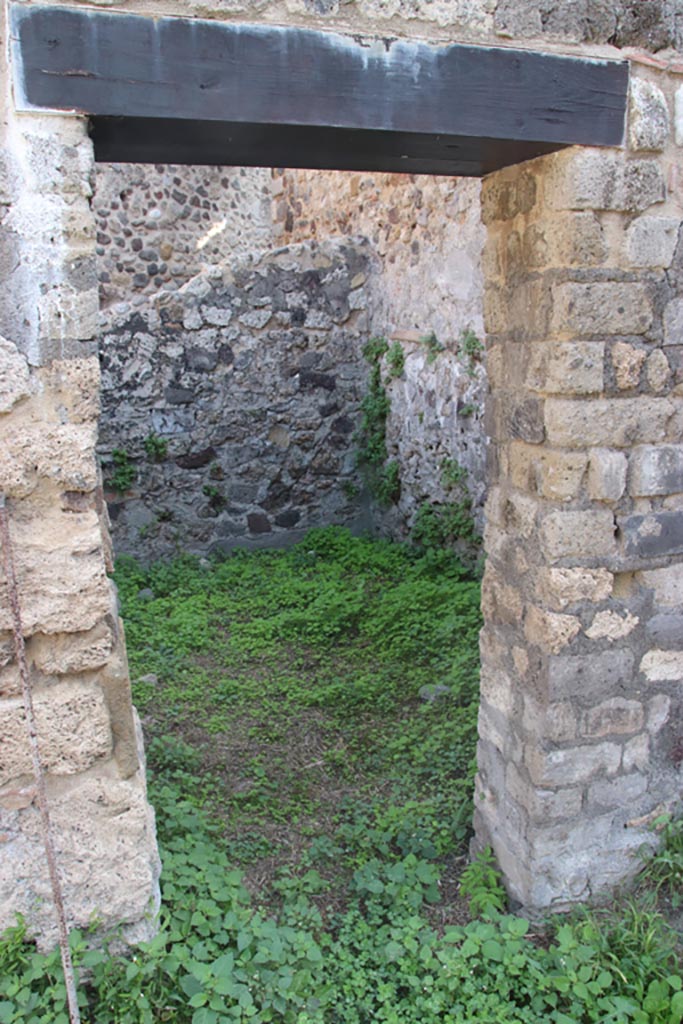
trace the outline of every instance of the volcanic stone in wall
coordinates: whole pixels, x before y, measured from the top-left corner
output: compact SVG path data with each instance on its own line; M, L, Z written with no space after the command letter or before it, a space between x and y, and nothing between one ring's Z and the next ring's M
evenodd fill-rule
M270 252L194 278L177 293L160 297L135 313L111 318L101 339L102 391L100 446L115 549L149 559L180 549L203 553L217 548L283 542L311 527L332 522L354 524L363 519L363 500L358 498L353 436L367 372L361 351L368 332L368 285L374 266L367 241L302 244Z

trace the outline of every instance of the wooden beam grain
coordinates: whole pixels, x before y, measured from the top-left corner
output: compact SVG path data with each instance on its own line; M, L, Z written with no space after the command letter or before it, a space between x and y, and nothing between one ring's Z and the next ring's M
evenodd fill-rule
M289 149L296 166L323 166L326 151L344 155L346 145L353 144L355 160L381 161L383 149L391 166L400 158L422 167L431 160L451 165L458 146L460 165L472 164L474 174L570 144L621 145L624 130L628 69L624 62L588 60L495 47L439 46L404 40L365 41L312 30L125 15L88 10L25 6L12 7L13 62L17 70L16 93L24 108L74 110L94 117L95 133L113 150L118 130L118 152L142 144L141 128L154 129L156 161L167 151L196 143L198 164L226 151L225 138L238 138L237 150L260 134L259 160L283 164L269 155L268 136L274 153Z

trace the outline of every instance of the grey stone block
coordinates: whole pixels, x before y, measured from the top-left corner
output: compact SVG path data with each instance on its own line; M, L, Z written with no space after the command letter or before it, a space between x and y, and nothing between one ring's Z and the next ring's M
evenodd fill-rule
M683 511L672 511L625 517L617 521L623 540L623 555L628 564L632 564L636 567L650 559L656 559L683 553Z
M618 689L622 695L633 691L635 687L636 672L634 655L627 648L588 655L569 655L550 657L548 663L548 691L551 702L577 698L589 701L607 696Z

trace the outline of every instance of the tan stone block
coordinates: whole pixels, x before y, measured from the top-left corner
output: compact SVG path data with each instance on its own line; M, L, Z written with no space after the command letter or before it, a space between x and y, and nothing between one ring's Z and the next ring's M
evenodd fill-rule
M86 770L98 759L110 756L112 752L112 737L108 711L102 690L87 684L64 683L59 686L35 692L33 698L42 763L47 772L57 775L70 775ZM23 704L19 698L9 698L0 703L0 718L2 722L2 743L0 747L0 786L33 772Z
M645 285L637 282L624 283L614 282L567 282L557 286L554 291L554 302L552 318L552 329L556 334L592 336L599 334L613 335L618 334L642 334L651 326L653 314L651 304Z
M54 400L58 402L60 408L65 410L71 423L85 423L97 421L100 411L100 364L97 356L65 360L55 360L40 372L45 388L55 395Z
M486 225L496 221L510 221L520 214L528 213L534 206L536 199L536 180L532 173L524 172L507 178L501 174L487 176L482 180L481 201L481 212L482 222Z
M640 669L644 674L647 680L651 682L660 681L668 681L683 682L683 651L659 650L655 649L646 653L640 662Z
M646 379L650 390L656 393L662 392L668 389L671 383L672 373L666 354L660 348L651 353L647 360L646 369Z
M513 662L518 675L523 679L526 675L529 669L529 658L526 649L516 646L512 650Z
M499 753L504 754L506 747L505 729L501 727L501 713L494 705L490 705L485 698L479 702L477 725L477 731L478 739L490 743Z
M544 194L549 207L562 210L600 210L641 211L665 199L665 183L661 167L655 159L626 159L623 153L595 148L575 147L555 156L548 164L548 171L544 180Z
M522 442L512 442L509 447L509 468L510 480L513 486L536 493L549 500L565 501L575 497L579 494L587 463L587 456L583 453L550 449L536 445L527 445Z
M529 346L530 359L526 379L527 386L533 390L546 393L587 395L602 392L604 383L603 375L604 344L600 342L588 342L574 341L554 344L547 342Z
M627 611L623 616L612 610L603 610L595 616L589 628L585 630L586 636L592 640L606 639L611 642L626 637L633 631L640 621L638 617Z
M505 716L511 715L514 704L514 693L513 682L505 672L482 664L481 677L481 695L485 702Z
M95 454L96 428L94 424L63 425L57 427L38 422L15 428L9 423L0 432L5 454L0 467L0 489L9 497L26 497L34 488L40 478L53 479L62 489L84 492L93 491L97 484L97 466Z
M614 515L608 509L596 509L589 511L554 511L544 517L541 527L541 547L546 557L551 560L556 560L569 557L588 558L612 555L616 550Z
M535 606L530 606L527 610L524 620L524 633L528 642L537 646L550 653L557 654L577 635L581 628L579 619L573 616L545 611Z
M156 846L153 812L147 803L142 772L127 781L109 777L103 773L98 777L70 777L48 782L51 818L69 925L87 929L95 919L103 932L120 932L123 941L134 943L153 938L157 925L159 861ZM22 813L0 810L0 832L10 836L7 855L0 858L0 930L14 923L16 913L24 914L29 935L39 935L41 949L55 948L58 938L38 812L34 805Z
M584 601L596 603L605 600L611 595L614 579L613 574L605 569L563 568L550 568L539 571L536 590L541 600L552 608L561 610L572 604Z
M571 213L558 213L546 222L529 224L524 233L522 243L522 251L525 264L528 268L540 269L555 265L563 266L592 267L603 263L607 255L607 249L602 226L597 216L591 212L573 212Z
M589 267L602 264L607 256L607 249L602 226L597 216L591 212L582 212L556 216L553 220L549 233L551 234L558 262L562 265Z
M646 357L646 352L632 345L622 342L618 342L611 348L611 358L615 373L615 378L619 389L626 390L636 388L639 382L641 369Z
M662 442L666 440L669 423L676 411L674 403L666 398L643 397L585 400L546 398L544 414L548 443L570 448L595 447L629 447L634 444Z
M41 672L47 675L63 675L93 670L106 664L112 652L114 644L114 637L108 622L102 621L91 630L83 633L73 633L48 636L41 634L34 635L27 643L27 658Z
M606 742L594 745L585 745L566 749L542 750L535 744L528 744L525 750L525 763L532 781L535 785L544 787L571 786L588 782L597 777L604 775L612 775L618 771L621 759L621 746L615 743Z
M7 413L20 401L31 393L30 373L28 363L24 355L20 353L15 344L0 336L0 414Z
M644 727L645 715L643 707L640 702L619 697L615 697L602 702L585 713L582 724L582 734L587 738L595 739L611 735L628 735L638 732Z
M621 498L625 490L628 464L625 454L607 449L593 449L590 454L590 458L587 488L589 497L594 500L615 502Z
M102 539L99 521L96 512L86 512L76 515L53 508L37 508L35 516L13 517L10 522L24 631L26 637L36 633L59 633L82 632L91 629L112 610L112 594L102 555ZM0 566L0 630L9 630L11 626L6 580Z
M683 607L683 563L681 563L658 569L643 571L636 574L636 582L649 589L654 590L654 601L657 606L672 607Z
M515 587L508 585L500 574L494 569L492 564L488 561L482 583L482 595L481 606L485 620L489 623L514 624L520 622L523 606L523 601L519 590Z
M509 531L511 535L516 535L526 539L532 536L536 530L536 516L540 506L537 500L499 486L490 489L486 504L486 522L500 526Z

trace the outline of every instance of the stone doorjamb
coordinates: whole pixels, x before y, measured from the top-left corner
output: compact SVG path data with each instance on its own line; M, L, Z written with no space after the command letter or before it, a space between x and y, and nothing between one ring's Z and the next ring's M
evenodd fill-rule
M675 75L641 66L634 68L627 149L573 149L499 172L485 180L482 210L488 233L485 271L491 455L482 646L482 696L475 824L479 843L492 842L512 895L528 907L556 906L595 894L630 875L653 816L674 806L680 794L682 746L683 616L681 612L683 543L683 241L679 241L683 190L672 116L682 93ZM15 112L6 78L1 93L5 134L0 181L3 293L0 302L0 489L8 498L27 643L70 920L83 924L96 912L105 926L121 922L130 941L149 934L158 891L158 866L152 814L146 802L142 749L131 703L122 629L107 574L111 553L94 452L98 405L97 318L91 145L81 116ZM0 579L0 928L20 910L45 944L54 938L12 646L5 581Z

